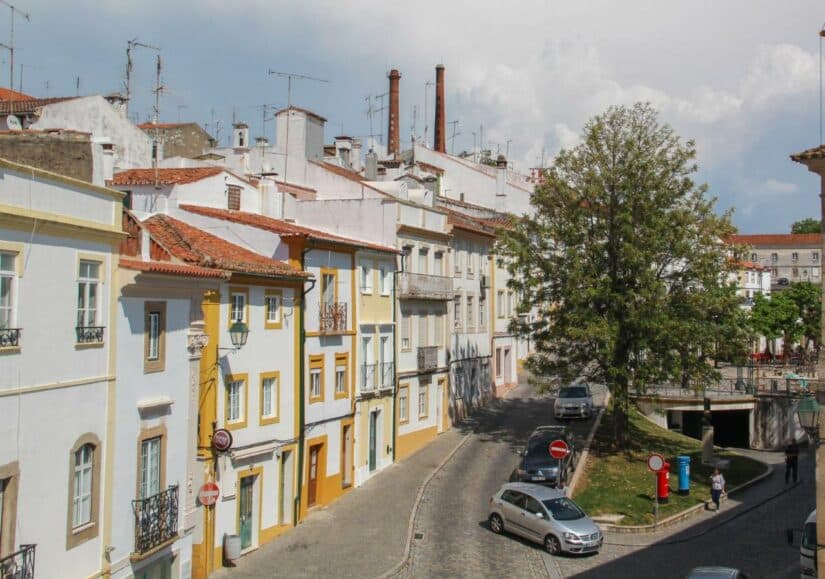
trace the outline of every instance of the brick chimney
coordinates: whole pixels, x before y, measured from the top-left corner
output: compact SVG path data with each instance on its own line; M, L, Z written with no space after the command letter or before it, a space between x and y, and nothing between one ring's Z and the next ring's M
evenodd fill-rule
M389 103L388 124L388 154L395 158L400 154L399 110L399 83L401 75L397 69L392 69L389 75L389 95L390 99Z
M444 89L444 66L440 64L436 66L436 85L434 147L435 150L444 153L446 152L445 108Z

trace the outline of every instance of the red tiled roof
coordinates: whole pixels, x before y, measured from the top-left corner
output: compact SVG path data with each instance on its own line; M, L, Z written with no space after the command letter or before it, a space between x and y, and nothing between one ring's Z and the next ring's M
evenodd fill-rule
M785 246L789 247L800 246L822 245L822 234L812 233L814 234L776 234L732 235L728 237L728 243L740 245L747 245L757 247L764 247Z
M495 227L490 225L486 220L475 218L462 213L457 212L453 210L443 208L441 209L448 212L448 221L453 227L485 236L495 238Z
M120 267L143 272L203 278L228 278L229 274L223 270L189 265L155 261L143 261L121 257L119 261Z
M728 261L731 265L741 269L750 269L763 270L766 268L762 265L751 261L737 261L732 259Z
M310 275L283 262L262 256L166 215L159 214L144 220L143 225L150 233L153 239L176 258L189 264L201 267L220 269L240 273L246 273L277 277L306 278Z
M18 100L0 101L0 115L32 113L38 109L44 106L78 98L79 97L54 97L52 98Z
M36 97L31 96L20 92L5 88L0 88L0 101L27 101L36 100Z
M213 218L239 223L266 230L284 237L304 237L314 240L385 252L400 253L398 249L391 247L364 241L348 238L298 225L290 222L253 213L184 204L180 208L189 212Z
M806 150L799 153L793 154L790 157L793 161L800 162L807 160L825 158L825 144Z
M161 168L156 170L151 168L141 169L131 169L117 173L111 181L110 185L154 185L157 172L158 183L162 185L191 183L220 174L226 169L219 167L197 167L195 168Z
M293 195L300 199L313 199L317 196L317 191L311 188L281 181L276 181L277 186L279 191L288 193Z

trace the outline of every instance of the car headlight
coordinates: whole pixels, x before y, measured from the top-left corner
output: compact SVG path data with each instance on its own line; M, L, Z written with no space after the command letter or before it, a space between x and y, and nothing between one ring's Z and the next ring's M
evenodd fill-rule
M565 532L564 534L563 532L564 539L568 542L573 543L577 543L581 542L581 540L577 534L569 532Z
M527 471L519 468L519 469L516 470L517 475L520 476L525 476L527 475Z

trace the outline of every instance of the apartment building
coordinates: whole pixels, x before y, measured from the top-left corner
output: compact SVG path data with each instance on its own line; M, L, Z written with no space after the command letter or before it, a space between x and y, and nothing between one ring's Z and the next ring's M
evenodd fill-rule
M821 284L821 254L822 234L757 234L755 235L732 235L729 239L730 243L750 248L743 256L746 260L760 265L768 271L775 286L804 281Z

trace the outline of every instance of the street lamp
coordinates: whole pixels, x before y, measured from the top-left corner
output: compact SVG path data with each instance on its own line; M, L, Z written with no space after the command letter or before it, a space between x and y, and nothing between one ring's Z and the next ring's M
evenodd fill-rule
M218 348L218 350L224 350L237 351L243 347L246 344L249 332L247 324L236 320L229 328L230 338L233 348Z
M820 443L819 432L819 424L820 406L813 396L805 396L798 404L796 410L797 417L801 426L816 445Z

